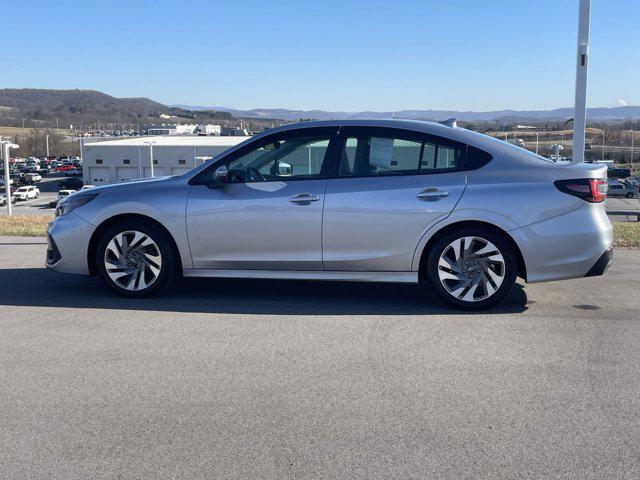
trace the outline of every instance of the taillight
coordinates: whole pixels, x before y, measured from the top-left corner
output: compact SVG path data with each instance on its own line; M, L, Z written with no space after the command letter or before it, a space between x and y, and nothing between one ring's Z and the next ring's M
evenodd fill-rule
M602 203L606 198L608 187L607 180L603 179L589 178L584 178L582 179L560 180L555 181L554 184L560 191L580 198L590 203Z

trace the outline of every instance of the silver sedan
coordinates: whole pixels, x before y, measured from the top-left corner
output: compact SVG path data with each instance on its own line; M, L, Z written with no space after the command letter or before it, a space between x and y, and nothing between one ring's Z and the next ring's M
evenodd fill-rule
M465 129L426 122L392 120L374 121L304 122L264 132L230 149L188 173L178 176L108 185L70 195L57 206L57 216L48 230L47 268L63 272L100 276L109 288L125 297L148 297L169 286L173 280L181 276L393 282L416 282L435 292L446 302L458 308L481 309L494 306L509 294L518 276L531 283L603 274L612 256L612 228L603 208L607 190L606 167L590 164L557 164L518 147Z

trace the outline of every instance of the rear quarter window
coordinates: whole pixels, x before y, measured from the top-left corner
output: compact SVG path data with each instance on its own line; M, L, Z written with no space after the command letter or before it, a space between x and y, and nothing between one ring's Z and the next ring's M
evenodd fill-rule
M464 170L475 170L483 167L489 163L493 158L493 156L487 152L470 145L467 148L467 153L464 164Z

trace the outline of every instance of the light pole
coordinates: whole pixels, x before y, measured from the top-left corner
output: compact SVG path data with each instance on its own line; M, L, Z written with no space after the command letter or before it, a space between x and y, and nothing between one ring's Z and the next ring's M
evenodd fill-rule
M49 137L48 133L45 137L46 143L46 155L48 158L50 154L49 149Z
M579 9L579 20L577 44L576 59L575 103L574 108L574 125L573 146L572 163L584 162L585 146L586 114L586 104L588 61L589 33L590 17L590 0L580 0Z
M19 148L19 145L13 143L9 141L2 141L0 144L2 148L2 155L4 160L5 190L6 194L7 210L8 215L12 215L12 202L10 184L9 159L9 150L13 148Z
M630 170L633 175L633 165L634 145L634 137L635 133L634 130L630 130L631 136L631 149L630 160L631 166Z
M605 136L606 134L604 130L603 129L602 136L602 159L603 163L605 159Z
M536 148L535 153L538 154L539 146L539 133L537 132L535 132L536 138Z
M151 178L154 178L154 167L153 150L153 146L156 142L148 141L143 143L150 145L149 146L150 162L150 168Z

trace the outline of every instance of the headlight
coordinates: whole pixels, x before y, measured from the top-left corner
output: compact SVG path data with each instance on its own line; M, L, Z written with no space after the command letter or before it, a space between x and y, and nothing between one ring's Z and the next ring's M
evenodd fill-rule
M74 210L81 206L86 204L95 198L99 194L96 194L70 195L66 197L61 201L58 204L56 208L56 216L62 216L70 213Z

